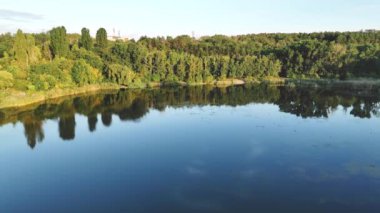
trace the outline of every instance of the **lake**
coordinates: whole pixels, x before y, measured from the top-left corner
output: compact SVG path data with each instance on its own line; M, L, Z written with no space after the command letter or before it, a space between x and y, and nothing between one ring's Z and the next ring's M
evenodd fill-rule
M0 184L0 212L223 212L379 212L380 206L380 88L375 86L339 85L294 85L288 86L245 85L223 88L207 87L191 87L136 90L127 90L60 99L22 108L0 110L0 163L1 167Z

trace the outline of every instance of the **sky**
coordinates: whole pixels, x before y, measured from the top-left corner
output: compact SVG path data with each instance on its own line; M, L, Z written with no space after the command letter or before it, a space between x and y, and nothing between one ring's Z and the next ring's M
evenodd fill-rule
M350 31L355 31L369 29L380 29L380 0L109 0L105 1L93 0L56 0L52 1L44 0L0 0L0 33L11 32L21 29L25 32L45 32L56 26L65 26L69 33L79 33L82 27L86 27L90 29L92 35L95 35L97 29L104 26L110 35L119 34L123 37L138 38L145 35L150 37L159 36L195 35L196 37L219 34L232 35L255 33L292 32Z

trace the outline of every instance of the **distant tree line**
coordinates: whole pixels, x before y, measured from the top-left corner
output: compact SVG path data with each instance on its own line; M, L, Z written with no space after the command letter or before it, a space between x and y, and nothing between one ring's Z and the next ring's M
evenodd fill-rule
M45 90L108 82L129 86L134 85L142 85L152 82L168 82L211 83L217 80L238 79L252 81L278 77L299 79L308 78L314 79L323 78L343 79L361 77L370 77L375 78L380 76L380 32L375 30L356 32L329 32L305 34L259 34L236 36L231 37L219 35L203 37L198 39L188 36L147 38L142 36L138 41L133 40L125 41L107 41L107 31L103 28L97 30L95 39L91 37L89 29L83 28L80 34L67 34L64 26L53 28L48 33L28 34L24 33L19 29L15 35L9 33L0 35L0 89L12 88L19 90Z

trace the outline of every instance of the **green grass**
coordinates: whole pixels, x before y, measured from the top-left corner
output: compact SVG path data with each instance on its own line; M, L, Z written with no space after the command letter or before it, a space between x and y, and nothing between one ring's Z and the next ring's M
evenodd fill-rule
M87 86L59 89L54 89L47 91L29 91L7 90L2 90L0 93L0 109L3 108L18 107L25 106L36 103L51 99L67 96L82 94L94 92L104 90L117 90L121 88L117 84L105 83L104 84L86 85Z

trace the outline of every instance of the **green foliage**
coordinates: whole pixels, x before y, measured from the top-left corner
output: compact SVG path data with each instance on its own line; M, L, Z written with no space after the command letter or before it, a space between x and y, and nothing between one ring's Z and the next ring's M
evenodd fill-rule
M81 33L81 37L79 41L79 46L85 48L87 50L92 50L93 47L93 43L92 38L91 38L89 29L85 28L82 28Z
M75 59L83 59L89 64L93 67L99 69L97 70L102 70L104 66L102 59L95 53L91 51L89 51L83 48L73 48L72 52Z
M7 67L7 71L11 73L12 74L14 78L19 79L26 79L27 77L27 72L24 70L15 65L11 65Z
M0 37L0 58L5 57L6 53L10 53L13 46L14 41L14 37L9 33L5 33L7 34L1 34Z
M33 74L32 76L31 74L30 80L33 86L33 87L28 88L31 90L48 90L54 88L57 84L57 79L52 75L46 74L42 74L36 75L38 74Z
M111 48L111 53L113 57L113 61L118 63L120 64L129 65L130 63L130 53L128 49L128 44L124 42L120 41L116 41L114 45Z
M22 91L28 90L28 86L31 85L29 81L25 79L16 79L15 77L14 82L13 90L14 89Z
M131 69L126 66L125 66L118 64L111 64L106 67L106 77L111 81L121 85L128 85L132 83L136 76L136 75Z
M61 26L62 27L57 27L52 29L50 32L50 39L51 37L50 47L52 51L53 56L56 57L65 57L68 55L69 51L69 42L66 35L66 31L65 27Z
M266 71L262 72L261 67L276 67L270 75L276 75L280 65L281 67L280 77L285 77L300 78L304 77L313 78L344 78L347 76L368 76L372 77L379 76L380 70L379 65L379 58L377 54L380 50L378 43L380 42L380 31L364 31L360 32L331 33L329 32L324 33L298 34L268 34L246 35L230 37L219 35L197 39L193 39L187 36L180 36L174 39L170 38L164 39L160 37L156 38L152 38L142 37L138 42L148 48L149 52L157 50L184 53L196 56L204 60L208 70L203 70L200 72L211 72L214 78L219 79L225 79L225 61L222 57L228 57L227 78L246 78L251 76L258 77L270 74ZM269 57L269 63L265 58L263 57ZM240 70L239 66L245 68Z
M102 78L101 73L97 69L92 67L88 64L82 59L79 59L79 60L75 62L72 68L72 77L75 83L76 83L81 86L84 85L88 84L92 84L101 82Z
M71 84L71 81L72 82L70 73L71 73L72 62L69 60L62 58L55 58L51 63L47 63L35 65L30 68L30 72L32 76L31 78L37 79L36 78L36 76L41 75L47 75L52 76L61 84Z
M281 58L283 58L283 62L284 66L282 75L287 75L289 74L293 77L305 76L315 78L315 77L324 76L329 71L325 69L329 66L325 66L329 63L330 55L330 44L326 42L320 42L316 40L306 40L301 42L293 44L281 50Z
M130 66L131 64L132 69L136 71L137 72L144 72L142 71L146 68L147 62L148 50L142 45L138 43L133 42L129 42L131 43L128 43L128 53L129 57L128 59Z
M14 57L18 64L21 68L26 69L28 65L28 60L27 47L28 43L25 34L20 30L18 30L15 37L15 42L13 48L14 53Z
M89 84L101 82L104 76L106 81L128 86L146 85L153 81L153 85L164 82L172 85L186 83L216 83L214 81L229 82L233 79L238 79L250 82L261 80L275 79L279 77L292 78L329 78L380 77L380 31L347 32L343 33L327 32L323 33L277 34L264 34L233 36L218 35L196 39L187 36L150 38L143 37L137 41L107 41L107 31L102 27L97 31L96 36L95 48L88 28L83 28L81 34L66 34L65 27L55 27L49 33L25 34L20 30L13 36L9 34L0 35L0 69L9 72L13 78L13 88L21 89L46 90L56 87L60 88L68 86Z
M13 54L18 66L23 69L27 69L30 64L34 64L39 61L39 60L41 56L40 49L35 46L35 41L33 35L26 35L20 30L18 30L15 37L15 41L13 47Z
M14 83L14 79L12 74L8 72L4 71L0 71L0 89L5 89L13 87Z
M98 48L102 50L106 49L108 45L107 34L106 30L104 28L100 28L100 30L99 28L96 34L96 45Z

